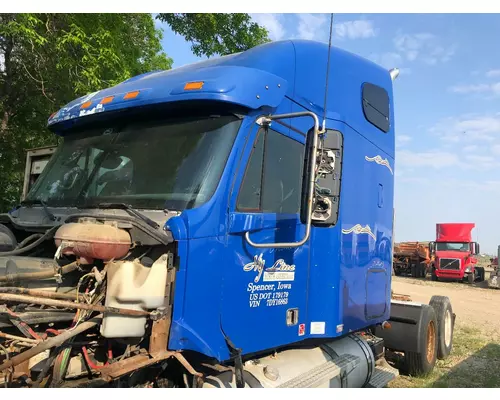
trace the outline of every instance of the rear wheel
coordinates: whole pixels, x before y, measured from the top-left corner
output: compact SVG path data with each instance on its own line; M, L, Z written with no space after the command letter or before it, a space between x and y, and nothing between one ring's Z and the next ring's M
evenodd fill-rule
M451 352L453 345L452 345L454 328L453 313L451 303L448 297L444 296L433 296L428 304L433 307L436 314L438 333L438 340L437 357L442 360L448 357Z
M419 332L418 336L420 352L406 352L405 357L406 365L408 373L413 376L424 376L429 374L433 369L435 365L437 357L438 337L438 332L436 314L433 307L427 305L423 305L421 324L419 324Z

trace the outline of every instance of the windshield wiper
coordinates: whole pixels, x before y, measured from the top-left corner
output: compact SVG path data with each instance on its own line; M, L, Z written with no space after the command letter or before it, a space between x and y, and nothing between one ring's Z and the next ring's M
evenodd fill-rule
M143 221L155 229L157 229L161 226L154 221L138 211L131 206L127 204L123 203L99 203L96 207L103 209L120 209L127 210L131 214L135 216Z
M20 203L21 206L25 206L40 205L42 206L46 214L49 218L51 221L55 221L56 217L49 211L47 206L45 202L42 200L36 199L32 199L34 200L25 200Z

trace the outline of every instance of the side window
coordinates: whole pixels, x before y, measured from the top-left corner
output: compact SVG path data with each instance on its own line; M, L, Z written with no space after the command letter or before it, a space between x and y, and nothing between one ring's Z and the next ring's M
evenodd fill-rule
M241 188L238 196L237 207L238 211L257 212L261 210L261 195L262 173L264 150L265 133L264 130L259 130L257 139L254 144L247 167Z
M300 205L302 186L302 172L304 160L304 145L271 129L267 128L260 131L253 150L238 197L237 207L238 211L259 211L271 213L278 213L297 214L300 209Z
M364 83L362 90L362 103L364 116L368 121L379 129L386 133L389 131L390 125L389 113L390 113L389 97L386 90L376 85L369 83Z

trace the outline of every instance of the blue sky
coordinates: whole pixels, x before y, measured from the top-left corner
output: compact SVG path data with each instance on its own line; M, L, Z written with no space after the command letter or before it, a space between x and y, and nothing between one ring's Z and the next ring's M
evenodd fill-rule
M396 241L411 240L433 240L436 222L476 222L474 238L480 242L482 252L495 253L500 241L500 216L498 202L500 195L500 46L500 15L490 14L334 14L333 44L376 62L387 68L398 67L402 72L395 84L396 139ZM273 40L300 38L328 42L330 14L251 14L254 20L267 28ZM190 44L163 24L164 33L163 46L166 53L174 59L174 68L200 60L190 51Z

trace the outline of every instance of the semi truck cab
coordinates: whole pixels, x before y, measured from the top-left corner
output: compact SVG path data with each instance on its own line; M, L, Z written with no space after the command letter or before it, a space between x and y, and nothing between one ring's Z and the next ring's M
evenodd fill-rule
M365 59L328 45L311 41L289 40L262 45L247 51L167 71L157 71L134 77L116 86L76 99L49 117L48 127L64 139L19 208L0 217L1 227L9 239L0 255L0 282L16 282L20 287L0 288L0 298L29 323L31 317L15 304L55 305L78 313L55 314L45 309L36 320L39 327L57 320L61 335L44 342L43 346L92 331L95 338L85 355L115 354L93 370L102 382L133 382L135 370L148 368L170 385L186 387L351 387L384 386L399 373L385 362L385 348L407 353L415 372L430 372L437 357L446 357L452 343L440 344L438 338L452 335L443 319L453 316L449 299L439 299L436 306L407 303L391 306L395 126L392 84L398 70L389 71ZM17 366L39 350L12 354L0 366L0 371ZM61 374L57 357L54 368L59 387L68 383Z
M484 268L477 266L477 259L475 256L479 254L479 244L472 241L472 231L475 227L475 223L438 223L436 226L436 241L429 244L429 248L435 257L434 264L432 268L432 279L436 280L440 279L467 280L470 284L477 280L481 281L484 280Z

